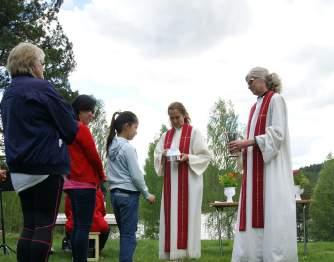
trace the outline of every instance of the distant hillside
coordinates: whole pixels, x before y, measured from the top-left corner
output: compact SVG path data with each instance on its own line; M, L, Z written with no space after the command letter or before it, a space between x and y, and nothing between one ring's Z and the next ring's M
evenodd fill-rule
M324 164L313 164L309 166L306 166L299 169L304 172L304 173L309 179L312 185L314 185L317 181L318 180L320 171L323 165Z
M303 196L302 194L303 199L308 199L312 198L314 189L317 183L319 177L320 171L323 165L324 164L311 164L313 165L303 167L299 169L300 171L304 173L305 176L309 179L310 183L310 184L304 187L304 191Z

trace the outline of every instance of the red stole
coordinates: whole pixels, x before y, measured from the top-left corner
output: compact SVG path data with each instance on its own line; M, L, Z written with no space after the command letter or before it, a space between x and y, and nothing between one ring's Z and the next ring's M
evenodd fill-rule
M180 162L178 165L178 199L177 238L177 249L187 249L188 237L188 162ZM170 227L171 193L171 167L170 162L166 160L165 164L164 185L164 204L165 226L165 252L170 252ZM180 142L179 149L181 153L189 154L190 141L191 137L192 127L188 124L183 124ZM175 131L174 128L167 131L164 143L164 149L170 149Z
M256 144L253 148L253 171L252 184L253 188L252 197L252 228L264 228L264 201L263 197L264 193L263 191L264 177L264 163L261 151ZM240 218L239 231L246 231L246 203L247 181L247 148L243 152L243 170L244 172L242 180L241 206L240 209ZM263 98L262 104L259 113L256 124L254 133L254 137L265 133L266 122L267 114L269 106L271 99L274 94L274 91L268 91ZM247 131L247 140L249 137L250 127L253 115L256 108L256 103L251 109L248 122Z

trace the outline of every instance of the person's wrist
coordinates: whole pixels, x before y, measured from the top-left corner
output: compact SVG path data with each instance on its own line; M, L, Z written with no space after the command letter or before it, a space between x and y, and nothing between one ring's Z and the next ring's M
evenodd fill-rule
M151 195L147 190L145 193L144 191L144 197L147 201Z
M257 141L255 137L254 136L253 142L253 146L257 146Z
M247 141L247 147L251 146L255 146L256 145L255 138L253 139L251 139Z

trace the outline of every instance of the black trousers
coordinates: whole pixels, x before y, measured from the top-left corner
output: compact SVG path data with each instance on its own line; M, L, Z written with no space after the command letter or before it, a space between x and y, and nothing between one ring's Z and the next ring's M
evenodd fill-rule
M60 203L63 185L63 177L60 175L51 175L46 179L38 184L19 193L24 223L22 232L17 244L17 260L20 262L44 262L48 261L49 254L52 244L52 231L54 227Z

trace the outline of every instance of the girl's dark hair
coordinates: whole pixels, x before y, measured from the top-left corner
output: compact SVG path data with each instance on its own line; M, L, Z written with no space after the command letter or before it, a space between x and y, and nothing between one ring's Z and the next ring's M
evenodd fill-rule
M136 115L132 112L128 111L123 111L125 112L115 112L112 117L109 134L108 136L106 145L107 153L108 155L108 150L109 146L112 142L112 141L116 134L117 134L121 133L123 128L125 124L130 124L130 125L138 123L138 119Z
M96 100L94 97L87 95L78 95L72 103L72 107L76 115L77 119L78 119L80 111L92 111L94 114L94 110L96 105Z

